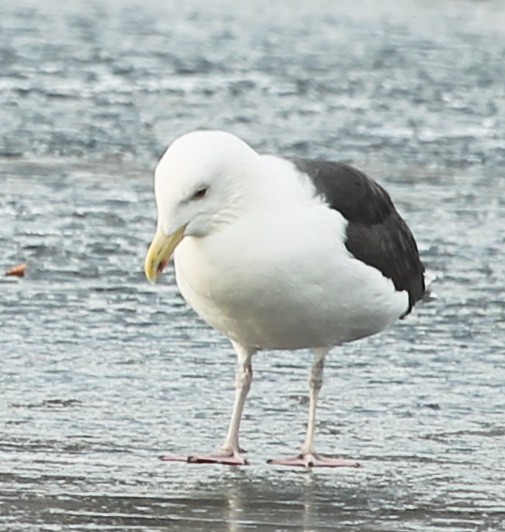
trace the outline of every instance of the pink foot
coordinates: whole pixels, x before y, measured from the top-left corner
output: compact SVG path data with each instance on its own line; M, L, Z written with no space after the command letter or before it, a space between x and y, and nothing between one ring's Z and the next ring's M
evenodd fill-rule
M302 453L294 457L274 459L268 460L267 463L276 465L289 466L293 466L309 468L314 467L328 467L332 468L341 467L360 467L359 463L353 460L327 457L314 453Z
M159 458L163 461L171 461L184 462L194 464L217 464L237 466L245 465L249 465L249 463L243 455L238 451L230 451L224 450L202 455L176 455L162 456Z

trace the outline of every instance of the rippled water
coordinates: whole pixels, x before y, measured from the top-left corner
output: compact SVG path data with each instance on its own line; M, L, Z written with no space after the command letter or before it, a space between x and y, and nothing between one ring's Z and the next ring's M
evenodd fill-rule
M179 2L145 1L5 1L0 8L0 234L0 267L28 262L26 278L0 277L0 419L0 524L3 530L367 530L505 530L505 363L504 359L505 199L505 6L499 2L310 2ZM309 353L260 353L255 360L255 378L243 425L243 441L253 465L240 469L160 463L161 452L208 451L222 440L232 402L234 358L226 340L196 319L175 290L171 271L161 286L149 287L142 274L142 260L154 227L151 169L165 147L176 134L199 127L220 127L239 133L260 150L351 161L386 185L417 236L425 263L437 277L438 301L417 308L413 316L381 335L334 350L320 404L318 443L320 450L360 459L362 469L306 472L267 467L265 459L294 451L302 440L306 418Z

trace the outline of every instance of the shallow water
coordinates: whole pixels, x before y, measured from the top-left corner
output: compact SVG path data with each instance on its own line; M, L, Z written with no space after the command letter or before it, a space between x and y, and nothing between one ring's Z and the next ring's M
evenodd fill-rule
M26 278L0 278L0 417L0 525L3 530L409 530L503 530L505 526L504 316L505 136L505 7L499 2L380 2L246 2L238 9L232 1L196 2L66 2L4 1L0 19L0 178L0 267L28 262ZM386 185L416 235L425 264L436 276L437 302L418 306L414 314L384 334L337 349L330 358L319 409L318 449L360 459L361 469L305 472L266 466L265 459L294 451L301 442L306 419L309 352L261 353L255 359L255 377L241 433L252 465L241 469L162 463L157 458L160 453L209 450L223 438L232 401L234 358L226 339L202 324L179 298L170 270L162 284L152 288L144 279L141 263L154 227L151 168L174 135L199 127L222 127L241 135L260 150L306 156L321 156L352 162Z

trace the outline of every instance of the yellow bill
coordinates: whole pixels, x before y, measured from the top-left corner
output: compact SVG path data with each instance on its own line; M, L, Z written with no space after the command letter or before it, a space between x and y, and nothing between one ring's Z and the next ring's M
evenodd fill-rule
M155 283L158 277L164 269L177 246L183 238L186 225L183 225L173 233L167 237L159 227L150 245L145 258L144 269L145 267L145 274L150 283Z

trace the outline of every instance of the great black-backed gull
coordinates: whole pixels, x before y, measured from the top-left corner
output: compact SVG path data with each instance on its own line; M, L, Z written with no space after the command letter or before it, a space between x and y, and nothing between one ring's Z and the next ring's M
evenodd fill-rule
M145 273L150 282L155 282L173 253L178 287L184 298L202 319L229 338L238 358L235 399L227 436L219 449L209 454L166 457L196 463L248 464L239 445L239 430L243 409L252 379L252 357L259 350L313 349L313 361L309 377L310 396L308 425L305 440L298 455L268 461L280 465L337 467L358 465L353 461L316 454L314 444L316 406L323 379L324 358L333 347L378 333L397 320L406 316L425 293L424 270L414 238L384 189L357 169L343 163L259 154L246 143L232 134L219 131L195 131L179 137L167 149L155 170L155 193L158 215L157 230L145 259Z

